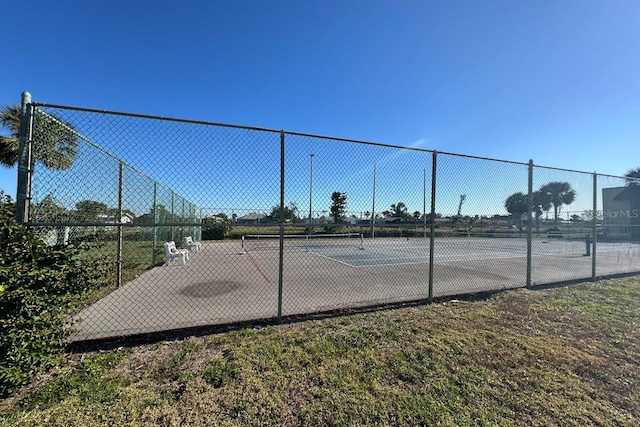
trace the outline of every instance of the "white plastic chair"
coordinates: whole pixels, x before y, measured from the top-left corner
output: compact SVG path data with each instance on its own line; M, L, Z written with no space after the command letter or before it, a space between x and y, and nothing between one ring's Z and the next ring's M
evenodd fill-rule
M186 261L189 259L188 254L188 250L184 249L177 249L174 241L164 243L166 259L164 266L168 266L171 261L176 258L182 258L183 265L186 265Z
M200 242L196 242L189 236L183 238L183 246L190 251L193 250L196 252L200 251L202 246Z

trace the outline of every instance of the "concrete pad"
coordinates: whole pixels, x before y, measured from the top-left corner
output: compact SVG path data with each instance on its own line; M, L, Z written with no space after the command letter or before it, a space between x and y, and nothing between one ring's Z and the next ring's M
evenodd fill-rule
M191 252L186 265L175 259L169 266L154 267L79 313L76 317L74 341L107 338L193 327L275 318L278 314L280 260L277 248L240 253L240 243L236 241L204 242L201 252ZM382 239L365 240L363 251L357 245L308 248L290 247L285 248L282 270L282 315L310 314L324 311L426 299L429 295L429 243L423 239ZM526 239L463 238L437 240L435 247L433 297L439 297L522 287L526 285ZM585 243L536 240L533 245L532 283L539 284L591 278L591 257L583 256ZM640 271L640 245L598 243L597 272L599 276Z

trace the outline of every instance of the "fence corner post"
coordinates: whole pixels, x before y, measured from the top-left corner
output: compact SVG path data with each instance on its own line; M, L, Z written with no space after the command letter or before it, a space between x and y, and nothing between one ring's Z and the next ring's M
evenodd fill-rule
M592 249L592 281L596 282L597 268L596 262L597 230L597 174L594 170L593 177L593 207L592 205L593 213L593 225L592 223L593 231L593 238L591 239Z
M16 199L16 221L21 224L29 221L30 198L32 174L31 165L32 161L31 157L32 151L30 133L31 111L29 105L32 101L30 93L26 91L22 93L21 106L21 117L19 131L18 166L18 175Z

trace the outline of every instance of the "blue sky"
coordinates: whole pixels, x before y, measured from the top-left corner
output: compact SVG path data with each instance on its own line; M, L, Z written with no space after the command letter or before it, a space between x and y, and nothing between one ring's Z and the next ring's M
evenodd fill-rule
M21 91L29 90L34 101L288 130L524 162L533 159L536 164L621 175L640 164L640 4L636 1L447 1L249 1L133 2L33 1L27 3L13 2L3 5L3 42L0 52L0 104L19 103ZM0 187L15 195L16 169L0 168ZM331 174L330 163L317 156L317 173ZM301 184L294 201L305 207L305 189ZM416 165L413 172L419 184L416 192L421 194L421 165ZM381 210L398 198L392 195L379 201ZM456 188L448 196L454 208L460 191ZM365 209L368 202L354 202L353 209ZM418 196L409 209L422 209ZM318 191L322 191L322 175L318 175Z

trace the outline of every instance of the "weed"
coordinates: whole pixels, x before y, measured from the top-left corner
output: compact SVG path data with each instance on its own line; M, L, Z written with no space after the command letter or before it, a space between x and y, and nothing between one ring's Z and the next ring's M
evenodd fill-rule
M233 365L219 360L214 360L209 367L205 368L200 374L204 381L215 388L220 388L228 380L236 377L236 371Z

